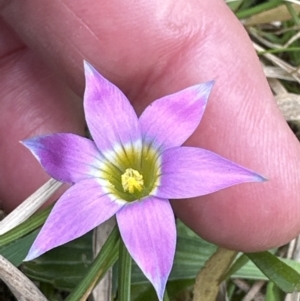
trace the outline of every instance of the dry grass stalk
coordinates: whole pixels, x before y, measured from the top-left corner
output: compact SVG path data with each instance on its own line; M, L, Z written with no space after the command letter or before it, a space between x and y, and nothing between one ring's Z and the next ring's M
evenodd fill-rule
M281 79L294 82L296 81L294 77L290 75L287 71L279 67L267 66L263 66L263 70L265 74L266 77L269 78Z
M46 297L42 294L36 286L20 271L13 265L3 257L0 254L0 277L6 284L14 295L18 301L47 301Z
M285 61L270 53L267 53L263 54L263 56L270 61L275 65L281 68L291 75L299 84L300 82L300 73L298 69L298 68L295 67L285 62ZM265 51L265 49L257 44L253 42L253 45L256 51L263 52Z

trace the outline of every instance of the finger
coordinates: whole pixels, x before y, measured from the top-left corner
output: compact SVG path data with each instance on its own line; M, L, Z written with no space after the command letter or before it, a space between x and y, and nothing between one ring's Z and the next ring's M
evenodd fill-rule
M241 26L222 1L199 1L137 2L130 1L96 2L90 1L74 2L67 0L42 4L37 1L22 3L11 1L2 7L2 15L24 39L46 61L60 70L77 93L82 93L83 83L80 69L82 58L89 60L106 76L124 90L139 112L151 101L158 97L196 83L213 79L217 80L204 119L188 144L210 149L236 162L261 173L269 178L269 182L262 184L247 184L230 188L208 196L195 199L173 202L176 213L199 234L212 241L229 248L235 248L251 251L270 247L287 242L300 231L300 222L297 215L300 204L297 192L300 185L297 174L300 158L298 145L276 108L259 63L248 38ZM18 22L22 14L22 25Z
M46 181L49 177L32 158L32 155L18 142L30 136L60 131L70 131L80 133L84 133L84 122L82 114L81 103L71 90L59 81L55 74L47 68L36 57L0 19L0 75L1 79L0 86L0 166L0 198L3 203L4 209L8 211L12 209Z

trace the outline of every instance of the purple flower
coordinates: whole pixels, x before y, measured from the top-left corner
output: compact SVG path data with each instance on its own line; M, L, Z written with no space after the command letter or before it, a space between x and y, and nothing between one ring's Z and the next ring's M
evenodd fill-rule
M195 197L211 193L233 185L245 182L261 182L265 179L259 175L207 150L193 147L180 147L198 126L204 112L213 82L196 85L157 100L147 107L139 119L128 100L118 88L104 78L89 64L85 63L86 90L84 96L84 107L87 124L94 141L73 134L63 133L34 137L23 142L37 158L45 170L54 178L63 182L75 184L60 197L31 248L25 260L32 260L49 250L79 237L115 215L120 231L121 236L130 254L146 276L155 287L158 297L162 300L167 280L173 263L176 241L176 230L174 216L169 200Z

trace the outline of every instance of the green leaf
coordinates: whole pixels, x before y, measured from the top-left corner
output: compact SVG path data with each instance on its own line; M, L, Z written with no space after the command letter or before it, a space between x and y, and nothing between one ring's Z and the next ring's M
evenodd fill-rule
M130 255L127 250L126 246L124 244L122 240L120 243L119 259L118 272L119 276L118 289L118 300L121 301L130 301L131 299L130 289L131 287L131 268L132 260Z
M152 285L151 285L150 282L143 284L133 284L131 287L131 301L146 301L144 300L151 301L157 301L158 299L155 291Z
M246 254L262 272L282 290L287 293L291 293L295 291L300 291L300 274L296 270L292 268L277 257L269 252L261 252L257 253L248 253Z
M170 300L189 300L192 290L194 283L194 279L190 279L186 280L182 280L168 281L167 286L167 290ZM134 284L130 287L132 292L131 294L132 298L131 301L157 301L158 299L155 291L152 285L148 282L143 284ZM180 299L178 298L180 294Z
M278 6L282 4L282 0L269 0L271 1L263 2L263 3L237 12L236 15L239 19L243 19L259 13L269 10Z
M40 230L36 230L28 235L19 239L8 245L4 246L0 248L0 254L12 263L13 265L18 266L20 265L26 256L31 246L39 231Z
M228 270L221 279L221 281L228 279L230 277L242 268L249 260L249 259L246 255L242 254L241 254Z
M84 274L86 274L93 260L92 245L92 231L85 235L69 243L52 250L32 261L24 263L23 270L29 278L42 282L49 283L55 287L62 290L70 291L81 281Z
M168 281L167 285L167 289L169 296L171 300L174 300L177 295L177 298L180 293L182 300L189 300L193 290L194 282L195 282L194 279L190 279L184 280L186 279L182 279L180 280Z

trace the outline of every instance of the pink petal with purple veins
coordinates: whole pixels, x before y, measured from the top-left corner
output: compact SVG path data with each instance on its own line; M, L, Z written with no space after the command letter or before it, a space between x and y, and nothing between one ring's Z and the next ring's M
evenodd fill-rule
M168 200L150 197L149 198L126 205L116 215L118 224L122 238L130 254L145 275L153 285L160 300L162 300L167 280L172 267L174 257L176 241L176 231L174 215L172 209Z
M157 100L148 106L142 114L139 120L142 130L143 139L148 143L153 144L158 148L164 149L182 145L191 135L195 130L199 124L203 115L213 83L212 81L190 87L178 92L164 97Z
M89 64L85 61L84 65L85 69L86 85L84 96L84 109L88 126L92 136L97 146L103 153L111 151L114 149L120 151L120 146L132 145L137 143L141 143L141 138L140 129L135 111L126 97L118 88L107 80L101 75Z
M77 183L64 193L55 205L48 218L33 244L25 260L28 261L38 257L49 250L73 240L83 235L108 219L116 213L125 203L124 201L114 199L114 196L106 193L97 179L89 179Z
M162 154L161 163L161 176L159 185L156 190L155 195L159 197L172 199L189 198L204 195L238 184L246 182L264 182L266 179L256 173L230 161L210 151L198 148L188 147L182 147L165 150Z
M46 171L54 178L60 181L68 183L74 183L84 179L96 176L99 172L99 168L101 164L101 156L94 142L90 140L73 134L62 133L58 134L48 135L31 138L22 142L35 156Z

